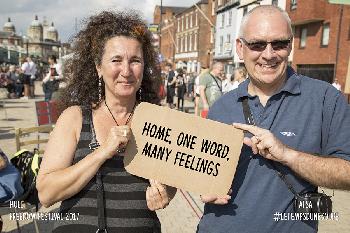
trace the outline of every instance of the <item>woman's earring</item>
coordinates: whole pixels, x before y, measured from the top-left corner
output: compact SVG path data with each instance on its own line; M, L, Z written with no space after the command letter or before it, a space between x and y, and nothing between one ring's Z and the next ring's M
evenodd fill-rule
M99 103L102 102L102 76L99 77L98 88L98 99Z
M140 86L138 93L139 97L138 95L138 99L141 103L142 97L142 89Z

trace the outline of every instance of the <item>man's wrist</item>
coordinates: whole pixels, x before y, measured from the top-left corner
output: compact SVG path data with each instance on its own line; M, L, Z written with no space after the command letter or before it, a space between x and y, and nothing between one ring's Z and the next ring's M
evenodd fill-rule
M284 158L285 158L283 162L286 166L290 167L294 167L296 162L297 162L297 158L299 154L299 152L290 148L291 147L285 146L284 153Z

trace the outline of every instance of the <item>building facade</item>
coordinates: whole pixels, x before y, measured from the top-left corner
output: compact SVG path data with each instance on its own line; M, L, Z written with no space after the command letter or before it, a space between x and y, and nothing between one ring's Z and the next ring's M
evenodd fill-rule
M15 26L11 20L11 18L8 18L8 21L4 24L3 29L3 31L0 31L0 63L9 63L14 64L18 63L18 60L21 55L22 54L26 52L23 48L23 44L22 37L16 34L16 31Z
M175 52L176 48L175 33L175 26L176 20L175 15L185 10L185 7L180 7L162 6L162 10L159 5L158 7L156 5L154 13L154 25L158 25L159 35L159 40L158 42L161 60L162 62L175 63ZM162 11L162 18L160 16Z
M324 0L313 0L303 1L287 0L287 11L291 18L294 32L294 49L292 65L297 72L308 76L314 78L326 81L332 83L335 77L337 78L342 87L343 91L349 63L350 49L350 5L331 4Z
M70 46L67 44L63 44L59 41L59 37L58 32L53 23L49 24L45 18L42 24L36 15L34 19L30 24L27 31L27 35L20 35L16 34L16 29L10 18L8 20L3 27L3 31L0 31L0 63L6 63L19 64L19 58L28 55L34 56L38 60L46 62L49 55L55 55L59 57L63 56L70 52Z
M256 7L260 5L270 5L272 4L278 6L284 10L286 6L286 0L263 0L259 1L255 0L222 0L218 1L216 26L215 41L215 54L214 59L223 62L225 65L225 72L227 76L231 76L235 67L243 66L243 61L239 59L239 58L236 52L236 40L239 36L239 32L241 21L244 15L251 10Z
M201 69L210 67L212 61L211 56L213 44L213 27L215 22L212 22L210 12L211 6L207 0L202 0L175 16L176 20L175 27L176 27L175 40L176 44L175 57L175 63L177 68L182 68L190 73L194 72L199 73Z
M235 41L238 29L237 24L239 0L231 0L227 1L218 1L218 6L216 11L217 15L216 25L215 42L215 54L214 59L223 62L225 65L225 72L229 77L233 72L233 68L234 66L233 59L235 55Z

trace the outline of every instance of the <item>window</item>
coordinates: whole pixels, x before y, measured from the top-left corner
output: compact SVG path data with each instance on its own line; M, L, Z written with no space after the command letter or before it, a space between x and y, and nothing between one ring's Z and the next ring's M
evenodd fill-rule
M325 46L324 47L328 46L329 42L329 36L330 30L329 25L330 27L329 23L327 23L323 25L322 34L321 42L321 46Z
M190 28L194 27L193 26L193 15L191 12L190 17Z
M226 14L222 13L221 23L221 27L224 27L225 19L225 15Z
M176 47L175 45L176 53L180 52L179 51L179 46L180 44L179 39L180 41L179 37L176 37Z
M300 43L300 48L304 48L306 46L307 32L307 28L305 27L303 28L301 28Z
M189 51L192 51L192 34L190 34L189 37Z
M215 14L215 1L213 0L212 3L212 13L211 11L213 17Z
M245 16L248 12L248 7L246 5L243 10L243 16Z
M195 16L195 26L198 26L198 11L196 11Z
M210 43L214 43L214 29L215 28L211 27L211 32L210 39Z
M219 48L219 54L222 54L223 52L223 36L220 36L220 38L219 43L220 41Z
M230 10L228 14L228 18L227 25L230 26L232 22L232 10Z
M184 29L184 17L182 17L181 22L182 20L181 31L185 30Z
M185 51L184 50L184 39L185 38L181 37L181 52Z
M195 33L194 36L194 50L197 51L197 33Z
M226 40L227 38L226 42L229 43L230 43L231 38L230 34L227 34Z
M180 19L178 19L177 22L177 32L181 31L180 30Z
M218 6L221 6L222 4L222 0L218 0Z
M278 6L278 0L272 0L272 5L277 6Z
M188 20L188 16L186 16L186 29L188 29L189 24Z
M291 7L290 5L291 10L295 10L297 7L297 0L291 0Z
M188 46L187 48L188 42L187 44L188 38L187 33L184 38L185 42L185 44L184 51L187 52L188 50Z

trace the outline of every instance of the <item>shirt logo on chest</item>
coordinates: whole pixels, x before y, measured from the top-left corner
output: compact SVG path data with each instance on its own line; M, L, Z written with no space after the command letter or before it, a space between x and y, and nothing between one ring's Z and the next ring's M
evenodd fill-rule
M292 132L279 132L284 136L291 137L292 136L296 136L296 134Z

